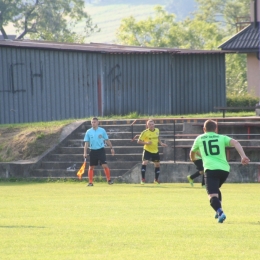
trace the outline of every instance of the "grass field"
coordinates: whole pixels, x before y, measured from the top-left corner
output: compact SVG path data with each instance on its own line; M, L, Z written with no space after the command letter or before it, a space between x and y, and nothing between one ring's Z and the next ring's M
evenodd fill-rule
M176 184L163 184L156 186L149 184L142 186L134 184L117 184L110 186L104 183L95 183L95 187L86 187L86 183L71 182L63 183L46 183L0 182L0 242L0 260L26 260L31 259L35 260L42 259L60 260L101 259L111 260L120 259L138 260L149 259L182 259L186 260L195 259L205 260L226 259L246 260L259 259L260 245L259 184L225 184L222 189L223 199L223 206L228 219L222 224L218 224L214 217L214 211L210 208L205 189L201 188L198 183L192 188L188 183Z

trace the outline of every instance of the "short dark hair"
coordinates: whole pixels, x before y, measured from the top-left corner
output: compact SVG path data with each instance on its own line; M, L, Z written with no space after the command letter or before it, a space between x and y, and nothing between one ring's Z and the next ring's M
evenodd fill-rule
M206 120L204 124L204 129L205 127L206 132L213 132L215 131L217 127L217 123L215 121L211 120Z
M94 117L90 120L92 121L93 120L97 120L98 122L98 118L96 117Z

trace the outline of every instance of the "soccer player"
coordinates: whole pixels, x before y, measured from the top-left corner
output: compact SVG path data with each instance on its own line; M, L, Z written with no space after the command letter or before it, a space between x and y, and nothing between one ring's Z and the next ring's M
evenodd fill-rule
M159 137L159 129L155 128L155 124L153 120L151 119L147 121L147 129L143 131L140 135L138 140L137 143L140 144L144 145L144 148L142 156L141 178L141 182L142 186L145 182L145 179L146 167L148 163L149 159L150 160L154 163L155 171L155 176L154 183L156 184L160 184L159 180L160 170L160 158L158 146L158 142L159 144L164 147L168 147L166 146L168 145L162 142L161 141Z
M205 181L207 193L209 198L211 207L215 210L216 213L215 218L218 218L218 222L221 223L225 222L226 216L221 206L222 196L220 188L227 178L229 174L230 168L226 158L225 147L229 146L233 146L241 156L241 163L244 165L248 164L250 160L245 154L243 149L241 145L238 141L227 136L218 134L216 133L217 125L215 121L211 120L207 120L204 124L203 131L204 129L204 134L198 136L195 140L191 149L190 153L190 157L191 161L196 161L196 152L199 151L202 157L203 164L205 173Z
M111 149L111 152L114 157L115 152L112 146L112 144L108 137L108 136L104 128L98 126L99 122L98 123L98 118L94 117L93 117L91 121L92 128L88 129L85 135L84 140L85 143L84 148L84 158L88 157L87 156L87 151L88 147L90 150L89 154L90 160L88 172L89 183L88 186L93 186L94 167L98 165L99 162L102 165L108 184L112 185L113 183L110 178L110 170L107 164L106 158L106 154L104 146L105 146L105 142Z
M201 156L199 152L198 151L195 155L196 160L193 162L195 165L197 169L197 171L196 172L192 174L187 176L187 178L191 186L193 187L194 183L193 182L194 179L200 176L202 176L202 181L201 183L202 187L205 187L204 170L203 166L203 162L201 158Z

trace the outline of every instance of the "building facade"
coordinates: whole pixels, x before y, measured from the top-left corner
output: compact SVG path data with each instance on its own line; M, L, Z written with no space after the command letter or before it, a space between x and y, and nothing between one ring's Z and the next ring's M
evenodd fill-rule
M214 111L214 106L224 106L226 102L225 67L225 53L221 51L201 51L160 48L150 48L102 44L67 44L33 41L18 41L0 41L0 124L34 122L60 120L73 118L77 119L94 116L125 115L134 112L145 115L179 115L191 113L203 113Z

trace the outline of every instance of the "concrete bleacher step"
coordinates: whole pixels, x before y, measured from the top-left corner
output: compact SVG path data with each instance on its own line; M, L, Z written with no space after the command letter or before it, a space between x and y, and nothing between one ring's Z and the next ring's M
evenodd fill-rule
M119 132L140 134L142 131L146 129L145 123L141 124L134 124L132 127L131 124L118 124L118 122L114 124L110 123L111 124L100 124L99 122L99 126L105 128L108 134L118 133ZM173 132L174 128L173 123L169 123L159 124L156 123L156 128L160 128L160 132ZM81 128L82 129L81 133L76 133L75 131L75 134L79 134L84 135L87 130L92 126L89 122L84 123ZM175 131L180 132L184 131L183 130L183 124L181 123L176 123L175 126Z
M56 161L58 162L63 161L72 162L76 161L80 161L81 158L83 158L83 154L82 153L80 154L53 154L49 155L46 159L49 161ZM133 154L127 153L129 154L115 154L113 157L110 153L106 155L108 163L108 165L110 161L132 161L140 161L141 159L141 155L139 152L138 154L134 153Z
M42 162L41 167L41 169L49 169L54 170L61 169L65 170L70 167L75 167L76 170L79 170L83 163L83 159L82 161L69 162L65 162L49 161ZM134 166L137 162L133 161L112 161L108 163L111 169L119 168L120 169L125 169L127 170ZM89 166L88 161L86 167L88 167ZM98 165L97 168L99 167Z
M174 141L172 140L167 140L168 148L169 146L168 151L164 158L166 160L170 160L174 159L174 155L176 161L189 161L189 151L192 146L194 139L176 139L175 142L175 155L174 152ZM249 157L252 163L253 162L258 162L260 159L260 153L256 151L256 146L259 146L259 151L260 149L260 140L254 139L240 139L239 141L242 146L243 147L244 147L245 152ZM238 162L240 161L240 157L236 150L235 149L231 149L228 156L229 160L230 161L234 161ZM253 149L249 148L253 147Z
M62 169L37 169L32 172L31 177L37 178L40 177L49 178L78 178L77 175L77 170L73 171L69 171ZM121 176L126 173L126 171L129 169L115 169L111 170L111 178L115 178ZM94 176L101 176L105 178L105 175L102 169L95 169L94 172ZM87 169L83 175L83 177L87 177Z
M109 139L117 139L128 140L132 140L135 136L137 141L139 135L141 132L107 132ZM169 138L173 138L174 136L174 132L172 131L160 131L160 135L161 139ZM80 133L76 135L75 134L74 138L79 140L83 140L85 135L85 133Z
M140 146L117 146L113 145L114 150L116 155L119 154L121 155L126 154L132 154L136 153L138 154L142 154L143 150L143 146L139 145ZM60 147L56 152L60 154L83 154L83 148L81 147ZM105 148L106 150L106 154L109 155L110 153L110 148ZM158 150L162 152L162 147Z
M142 147L142 145L137 144L137 140L131 141L133 140L129 138L127 139L114 139L110 138L111 143L112 141L113 147L118 146L138 146ZM81 147L83 150L84 145L83 138L81 139L73 139L67 140L66 146L69 147Z
M83 148L84 144L83 139L87 129L91 128L90 120L82 124L80 128L76 130L67 138L44 158L36 169L32 173L32 177L43 178L59 178L66 177L74 178L77 171L81 166L83 162ZM112 121L102 121L100 126L105 128L112 143L115 150L115 155L112 157L109 147L106 147L107 160L111 173L111 179L122 175L142 160L143 145L137 144L137 140L132 141L133 136L142 132L145 128L145 124L138 124L133 127L129 124L125 124L120 121L116 121L114 126ZM172 125L163 125L163 124L159 126L161 133L167 135L172 133ZM100 174L100 171L104 176L102 166L96 166L94 172L96 174ZM75 166L75 171L67 171L67 167ZM159 147L160 155L163 160L163 147ZM181 129L183 125L179 124L178 128ZM88 166L88 162L89 158L87 158L87 168Z
M115 150L115 156L112 156L109 148L107 148L107 160L111 173L111 178L115 178L122 175L137 164L141 162L143 147L142 145L137 144L137 139L132 141L133 137L140 134L144 130L146 129L145 120L138 122L132 126L133 120L104 120L100 121L100 126L106 129L106 130ZM83 162L83 148L84 144L83 140L85 133L91 126L90 121L86 121L77 129L68 136L62 143L58 145L56 149L46 155L39 165L39 167L34 171L33 176L45 178L66 177L74 178L77 170L79 169ZM189 127L180 123L176 123L174 127L173 122L157 122L155 119L156 125L160 130L161 139L168 144L167 148L160 147L160 154L162 162L164 161L170 161L174 160L183 162L186 155L187 159L187 149L185 155L185 149L176 147L174 159L174 151L172 147L174 143L173 134L174 129L180 135L175 138L175 145L184 145L191 147L197 133L201 134L202 133L200 128L197 129L192 126ZM249 140L244 136L240 136L239 140L242 145L253 145L255 146L260 144L260 140ZM250 159L254 161L260 160L260 154L255 151L247 151L247 154L251 157ZM239 159L235 150L230 150L230 160L235 161ZM95 168L95 174L104 176L102 168L98 167ZM75 172L66 170L66 169L76 163Z

